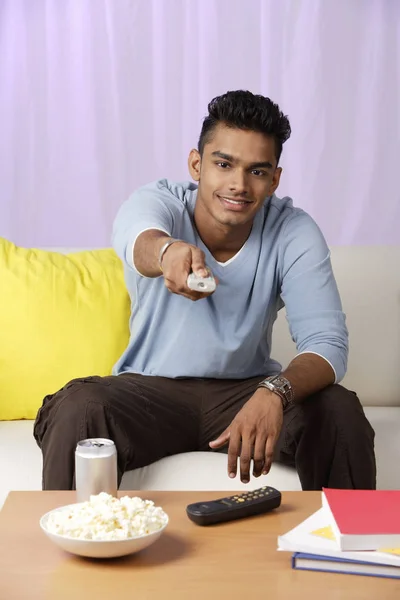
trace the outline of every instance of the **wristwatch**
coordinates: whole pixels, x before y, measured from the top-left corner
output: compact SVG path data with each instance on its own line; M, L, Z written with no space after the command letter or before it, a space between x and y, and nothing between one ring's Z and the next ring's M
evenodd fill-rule
M268 377L264 380L259 383L258 387L263 387L270 390L280 396L282 403L283 411L290 405L294 403L294 395L292 387L289 381L284 377L280 374Z

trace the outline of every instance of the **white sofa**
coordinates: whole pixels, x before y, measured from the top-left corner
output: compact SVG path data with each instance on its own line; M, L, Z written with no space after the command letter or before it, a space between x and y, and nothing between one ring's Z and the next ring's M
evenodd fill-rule
M376 433L376 452L378 472L378 487L382 489L400 489L400 247L378 247L337 247L332 249L332 260L350 330L350 355L348 373L343 384L357 392L365 408L366 413ZM274 464L269 475L258 479L254 479L245 487L239 479L229 480L226 471L226 454L202 452L177 455L161 460L148 467L125 473L120 489L203 490L228 490L260 487L264 481L281 490L292 490L301 489L296 472L292 469ZM39 490L41 486L41 454L32 436L33 421L0 422L0 507L10 490ZM289 335L283 310L280 314L274 329L273 356L285 365L294 357L295 349Z

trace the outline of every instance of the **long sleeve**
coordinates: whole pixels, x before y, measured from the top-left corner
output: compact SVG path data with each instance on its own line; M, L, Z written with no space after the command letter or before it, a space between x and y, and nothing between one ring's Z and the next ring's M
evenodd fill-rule
M155 229L163 231L168 235L172 235L174 227L174 220L179 211L178 199L171 192L164 179L140 188L131 195L129 199L122 204L114 221L112 239L114 249L125 265L134 268L133 259L133 247L138 236L146 230Z
M288 220L282 234L283 241L281 260L281 297L285 304L291 336L296 345L298 353L310 352L318 354L329 362L335 373L336 382L340 382L346 373L348 353L348 333L339 293L332 269L329 249L319 228L310 216L302 211L298 211Z

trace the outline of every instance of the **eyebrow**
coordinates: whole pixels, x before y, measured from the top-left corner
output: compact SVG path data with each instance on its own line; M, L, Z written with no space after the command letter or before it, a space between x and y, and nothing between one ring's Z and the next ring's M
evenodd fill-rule
M219 151L214 151L211 155L225 160L234 163L239 161L232 156ZM273 165L268 161L252 163L248 167L252 169L261 168L265 168L272 169Z

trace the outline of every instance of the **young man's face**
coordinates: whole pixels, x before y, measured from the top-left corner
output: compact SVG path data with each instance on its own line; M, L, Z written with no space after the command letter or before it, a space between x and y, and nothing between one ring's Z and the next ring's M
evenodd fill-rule
M232 128L219 124L213 132L210 141L205 144L202 158L196 150L192 150L189 157L189 168L192 178L199 183L197 202L201 204L201 209L221 225L230 226L239 226L251 222L257 212L262 206L266 197L271 195L278 187L281 171L277 166L277 162L275 154L275 144L273 139L260 133Z

